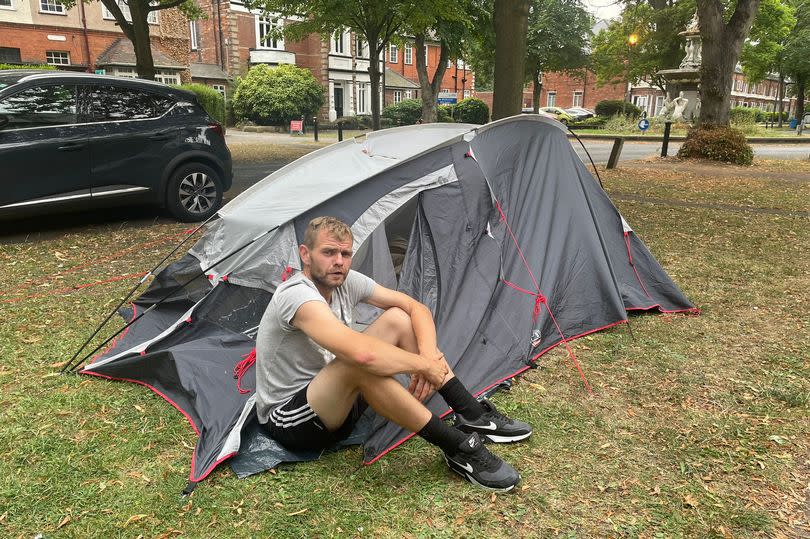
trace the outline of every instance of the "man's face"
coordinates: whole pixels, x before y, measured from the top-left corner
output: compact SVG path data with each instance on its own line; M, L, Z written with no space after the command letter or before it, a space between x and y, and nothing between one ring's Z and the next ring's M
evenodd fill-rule
M305 266L309 266L310 278L317 284L328 289L335 289L344 282L351 265L353 244L351 239L340 240L326 230L321 230L312 249L307 248L304 244L301 248L301 255Z

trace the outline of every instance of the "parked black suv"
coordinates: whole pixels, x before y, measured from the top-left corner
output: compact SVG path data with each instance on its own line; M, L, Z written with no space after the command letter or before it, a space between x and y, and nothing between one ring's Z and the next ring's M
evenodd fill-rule
M223 194L232 184L232 162L221 125L211 118L198 103L193 93L150 81L88 74L50 71L14 70L0 73L0 216L12 216L44 209L86 203L96 204L149 203L166 207L179 221L205 220L219 209Z

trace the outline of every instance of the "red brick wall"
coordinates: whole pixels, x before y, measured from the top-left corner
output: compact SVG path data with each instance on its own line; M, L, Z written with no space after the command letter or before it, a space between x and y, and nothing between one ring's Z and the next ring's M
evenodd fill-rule
M20 48L22 62L41 63L46 63L46 51L67 51L70 55L71 64L87 65L83 32L79 29L60 28L39 26L23 26L0 23L0 47ZM120 33L95 31L88 31L89 54L89 67L94 68L96 58L113 42L124 35ZM47 39L48 34L56 34L65 36L67 41L52 41Z
M439 90L456 91L458 101L463 99L463 89L470 90L474 87L474 73L470 70L457 70L455 66L446 68ZM416 58L417 50L413 46L412 63L407 65L404 61L404 48L399 46L397 63L390 62L390 55L387 49L385 55L386 67L398 73L407 79L412 81L418 85L419 81L416 65ZM441 52L440 46L428 44L427 66L428 74L432 77L440 58ZM385 103L393 102L393 96L389 102L387 93ZM466 77L466 81L462 81Z
M556 92L556 107L569 108L573 106L573 98L575 90L583 92L583 107L593 109L598 102L606 99L621 100L625 98L626 84L608 84L601 86L595 85L595 75L590 72L584 72L580 78L564 73L548 73L543 75L543 84L540 101L540 106L547 106L549 92ZM531 106L531 100L528 105Z

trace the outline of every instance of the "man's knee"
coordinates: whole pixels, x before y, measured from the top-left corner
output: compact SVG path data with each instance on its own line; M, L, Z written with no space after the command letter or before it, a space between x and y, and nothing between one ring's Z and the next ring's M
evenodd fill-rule
M410 330L412 326L410 315L399 307L390 307L381 315L389 325L393 328L401 330Z

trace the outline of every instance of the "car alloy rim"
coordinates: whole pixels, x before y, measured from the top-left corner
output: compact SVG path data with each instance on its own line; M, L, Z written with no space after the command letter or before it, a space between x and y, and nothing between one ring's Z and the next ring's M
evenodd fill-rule
M202 172L194 172L189 174L180 182L179 191L180 203L187 211L193 214L201 214L210 210L216 202L217 194L217 189L215 183L209 176Z

